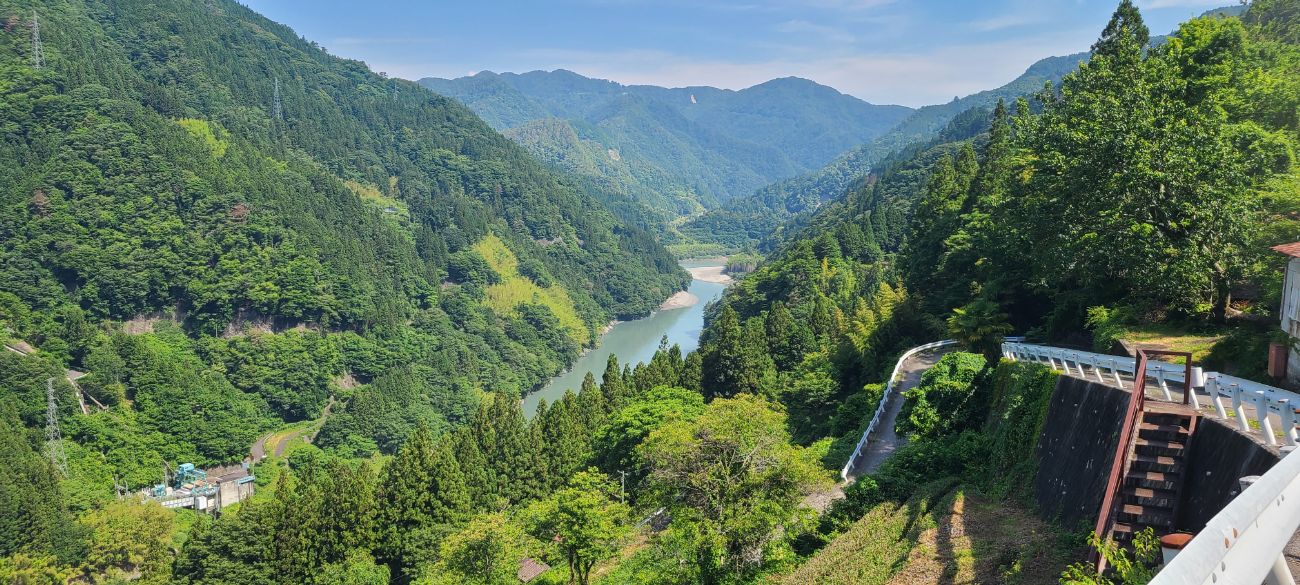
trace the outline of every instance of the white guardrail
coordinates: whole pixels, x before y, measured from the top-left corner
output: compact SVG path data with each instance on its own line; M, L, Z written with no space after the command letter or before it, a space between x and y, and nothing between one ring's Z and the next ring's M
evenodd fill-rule
M1245 405L1254 405L1262 437L1268 444L1277 445L1268 414L1277 414L1287 446L1282 460L1262 476L1248 479L1250 484L1206 524L1205 528L1154 577L1152 585L1194 584L1215 585L1257 585L1261 583L1294 584L1282 551L1300 527L1300 454L1295 427L1299 419L1294 408L1300 405L1300 394L1224 374L1193 368L1190 401L1199 409L1196 389L1203 389L1220 418L1230 419L1222 399L1231 397L1232 411L1242 432L1252 433ZM1099 381L1125 387L1124 375L1133 378L1137 359L1023 343L1023 338L1008 338L1002 347L1004 358L1043 362L1070 375L1089 380L1089 373ZM900 381L899 374L905 361L920 352L956 344L951 339L912 348L899 357L874 415L840 476L845 479L882 416L890 398ZM1148 377L1155 379L1167 399L1173 400L1168 383L1183 385L1186 367L1152 360L1148 364Z
M1237 425L1243 433L1256 434L1269 445L1279 445L1269 414L1275 415L1280 423L1279 429L1286 444L1300 445L1295 428L1300 421L1295 408L1300 405L1300 394L1216 372L1204 372L1198 367L1193 367L1193 388L1203 388L1217 415L1224 420L1235 417ZM1112 383L1126 389L1125 374L1131 379L1135 372L1136 362L1134 358L1015 342L1005 342L1002 347L1004 357L1014 360L1028 360L1045 363L1070 375L1086 379L1091 377L1102 383ZM1168 384L1182 385L1185 374L1185 366L1153 360L1148 362L1148 377L1156 380L1165 400L1173 400ZM1258 430L1251 428L1247 405L1254 408ZM1190 397L1191 405L1199 410L1201 396L1194 391ZM1231 418L1223 398L1230 398Z
M862 450L867 444L870 435L878 424L897 385L901 382L898 378L903 365L906 360L917 354L927 350L954 345L958 342L952 340L943 340L926 344L909 349L900 356L890 376L887 380L885 388L877 408L869 424L858 442L852 455L841 472L841 479L847 481L849 473L854 463L859 457Z
M1206 525L1180 552L1161 569L1150 583L1154 585L1257 585L1267 583L1292 585L1294 581L1283 556L1283 550L1300 526L1300 455L1296 449L1292 451L1262 476L1258 477L1219 512Z

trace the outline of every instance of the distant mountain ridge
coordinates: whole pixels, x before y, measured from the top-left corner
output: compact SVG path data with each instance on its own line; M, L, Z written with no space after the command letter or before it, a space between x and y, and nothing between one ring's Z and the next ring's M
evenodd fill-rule
M1070 55L1048 57L1035 62L1021 75L1003 86L969 95L944 104L927 106L917 109L886 133L844 152L822 168L762 187L750 196L729 201L722 206L693 219L680 228L685 236L735 247L750 246L767 237L793 216L816 209L821 204L839 197L869 173L874 165L890 153L915 143L932 139L961 116L983 118L1000 99L1011 101L1039 90L1048 82L1055 83L1089 57L1087 51Z
M765 185L818 168L846 150L885 133L914 111L908 107L871 104L809 80L791 77L776 79L738 91L707 87L666 88L646 85L626 85L587 77L565 70L518 73L484 72L456 79L425 78L420 83L436 92L458 100L541 159L640 202L666 217L696 213L733 198L747 196Z

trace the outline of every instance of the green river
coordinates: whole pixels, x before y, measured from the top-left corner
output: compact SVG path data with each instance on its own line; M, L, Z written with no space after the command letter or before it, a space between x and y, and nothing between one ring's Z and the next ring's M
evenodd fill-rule
M539 390L523 397L523 411L530 418L535 412L540 400L544 399L550 404L562 397L566 389L577 392L585 375L590 371L599 380L604 371L609 355L617 355L621 365L649 361L658 347L659 341L666 334L669 344L679 344L684 354L697 349L703 326L705 305L719 297L727 285L695 279L687 291L699 299L694 305L684 308L657 311L645 318L619 323L603 336L599 346L577 360L570 370L554 378ZM689 269L721 266L723 261L715 259L683 261L682 266Z

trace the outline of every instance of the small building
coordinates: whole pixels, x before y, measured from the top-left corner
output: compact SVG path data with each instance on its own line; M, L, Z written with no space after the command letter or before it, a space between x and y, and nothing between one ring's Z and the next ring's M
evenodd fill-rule
M1296 242L1272 247L1272 249L1289 257L1285 273L1280 312L1280 329L1293 339L1300 339L1300 242ZM1300 383L1300 356L1293 345L1287 353L1286 380L1294 385Z
M520 565L517 574L517 579L522 583L527 583L533 580L551 568L549 565L531 558L525 558L520 561Z

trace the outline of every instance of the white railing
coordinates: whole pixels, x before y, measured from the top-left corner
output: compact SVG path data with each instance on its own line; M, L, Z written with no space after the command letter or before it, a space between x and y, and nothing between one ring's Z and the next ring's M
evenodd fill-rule
M1206 373L1206 391L1211 396L1217 414L1226 420L1228 416L1222 401L1223 397L1231 398L1231 407L1239 429L1248 434L1252 432L1246 405L1254 407L1260 434L1269 445L1278 445L1269 415L1273 413L1278 417L1284 441L1289 445L1300 445L1295 429L1300 419L1296 413L1296 407L1300 405L1300 394L1216 372Z
M1217 415L1225 420L1235 416L1239 429L1248 434L1256 431L1250 427L1247 405L1254 408L1260 438L1270 445L1278 444L1269 413L1275 414L1278 418L1284 442L1290 445L1300 444L1295 428L1300 421L1295 409L1300 403L1300 394L1216 372L1203 372L1198 366L1192 369L1192 388L1203 388ZM1133 378L1137 362L1134 358L1016 342L1005 342L1002 347L1004 357L1014 360L1027 360L1045 363L1070 375L1126 388L1125 376ZM1157 381L1159 389L1167 400L1173 400L1169 384L1181 385L1185 376L1185 366L1152 360L1148 362L1147 376ZM1194 390L1188 400L1195 408L1200 409L1200 396ZM1231 399L1231 417L1223 401L1225 397Z
M1300 455L1294 450L1247 487L1206 524L1204 529L1158 573L1150 583L1154 585L1193 584L1233 585L1257 585L1261 583L1294 583L1282 551L1300 526Z
M847 481L850 470L860 455L862 450L867 443L869 437L879 422L884 413L890 398L895 388L901 381L898 377L905 361L915 355L924 351L957 344L955 340L944 340L926 344L909 349L900 356L890 376L887 380L880 402L869 424L863 433L852 455L842 470L841 479Z

